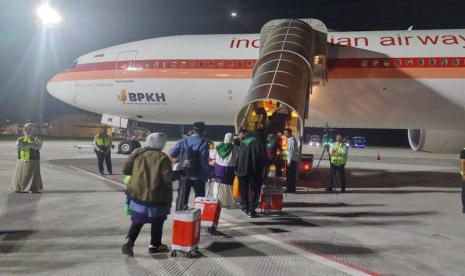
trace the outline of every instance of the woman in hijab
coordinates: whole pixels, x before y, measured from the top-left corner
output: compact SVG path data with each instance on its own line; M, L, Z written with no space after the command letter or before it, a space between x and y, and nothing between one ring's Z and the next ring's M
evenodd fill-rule
M224 207L229 208L236 206L232 197L232 185L234 180L235 174L235 167L237 162L238 154L238 147L234 143L234 135L231 133L226 133L223 142L217 145L215 150L211 157L216 160L214 168L215 168L215 182L213 186L213 196L220 199Z
M174 172L169 157L162 151L166 143L166 135L163 133L152 133L147 138L145 147L135 150L129 157L123 167L123 174L132 176L128 184L126 193L128 198L132 224L127 235L126 240L122 247L122 253L134 257L133 246L144 224L151 223L151 240L148 250L149 254L153 254L159 252L167 251L168 247L162 243L162 237L163 225L169 213L172 202L172 182L176 180L180 177L181 172Z
M34 135L35 129L33 124L27 123L23 129L24 135L18 138L16 145L18 152L18 158L14 176L12 180L12 187L14 192L20 192L39 193L43 188L40 170L40 150L42 146L42 139Z

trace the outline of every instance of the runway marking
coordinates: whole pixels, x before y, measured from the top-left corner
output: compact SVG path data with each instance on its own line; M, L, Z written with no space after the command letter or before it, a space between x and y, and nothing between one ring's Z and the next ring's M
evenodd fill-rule
M268 243L272 244L281 248L289 251L295 254L342 272L350 275L359 276L378 276L382 274L374 272L344 261L332 256L313 251L281 238L277 236L273 233L267 234L262 234L258 233L252 229L248 229L257 234L251 236L255 238ZM232 224L238 225L237 220L238 219L222 212L221 216L228 217L225 221L223 217L222 221L229 223L229 225Z
M380 274L360 267L354 264L349 263L332 256L309 250L303 247L291 242L278 237L274 234L260 234L252 229L248 229L257 234L250 236L267 243L272 244L295 254L329 267L347 274L355 276L379 276ZM70 168L105 181L110 182L121 187L126 188L126 185L119 182L85 170L72 166L68 166ZM236 218L223 212L221 221L223 226L230 225L238 225ZM227 216L227 220L223 218ZM248 222L243 220L242 220L244 222Z
M88 171L82 169L77 167L71 166L67 166L72 169L83 173L97 178L111 183L121 187L123 188L127 188L125 187L127 186L119 182L102 176Z

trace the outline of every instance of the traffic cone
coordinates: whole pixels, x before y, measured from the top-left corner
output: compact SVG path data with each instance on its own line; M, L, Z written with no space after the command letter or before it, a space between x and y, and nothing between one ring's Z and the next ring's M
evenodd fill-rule
M380 154L378 151L376 160L381 160Z

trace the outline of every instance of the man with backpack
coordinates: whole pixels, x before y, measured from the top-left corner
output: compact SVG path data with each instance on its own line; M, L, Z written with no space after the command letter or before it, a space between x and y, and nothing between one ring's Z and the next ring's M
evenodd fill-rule
M205 197L205 185L212 168L209 164L209 146L208 142L205 138L206 132L206 126L204 122L197 122L193 124L193 134L182 139L170 150L170 157L179 159L179 163L180 169L184 171L185 176L179 181L178 196L176 204L176 210L184 210L188 208L188 203L191 187L194 189L195 197Z

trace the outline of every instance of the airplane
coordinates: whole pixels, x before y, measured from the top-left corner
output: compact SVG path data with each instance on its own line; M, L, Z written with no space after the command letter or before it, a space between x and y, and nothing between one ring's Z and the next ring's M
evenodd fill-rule
M411 148L416 151L439 152L456 152L465 145L465 29L425 30L409 30L403 31L328 32L327 80L323 83L314 86L308 103L308 115L303 122L306 127L361 128L396 129L408 129L408 137ZM81 56L74 61L71 66L52 77L47 84L47 90L53 96L64 102L85 110L101 114L110 120L151 122L177 124L190 124L194 121L203 121L211 125L233 125L235 116L243 106L251 81L253 69L259 55L260 34L216 34L212 35L187 35L162 37L127 43L95 51Z

